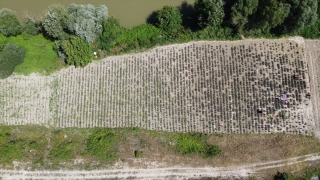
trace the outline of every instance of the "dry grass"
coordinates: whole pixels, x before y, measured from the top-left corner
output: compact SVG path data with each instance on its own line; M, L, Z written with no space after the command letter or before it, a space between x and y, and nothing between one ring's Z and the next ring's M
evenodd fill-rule
M168 166L190 166L194 167L213 166L227 166L240 165L270 161L279 160L303 155L318 152L320 152L320 141L313 136L312 137L296 135L272 134L260 134L250 135L252 134L238 135L233 134L225 135L209 135L208 140L209 143L219 146L223 153L213 158L203 158L197 155L183 156L174 152L170 143L173 139L172 133L165 133L141 130L136 134L129 135L125 138L127 143L122 143L118 145L120 152L120 158L129 163L130 166L145 168L146 167L153 167L152 165L148 166L147 162L158 162L157 166L163 167ZM134 157L134 150L138 150L143 152L142 157L143 161L137 161Z

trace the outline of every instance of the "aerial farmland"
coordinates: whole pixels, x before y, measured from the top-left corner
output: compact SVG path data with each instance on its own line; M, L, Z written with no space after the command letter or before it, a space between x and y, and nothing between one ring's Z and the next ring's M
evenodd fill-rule
M313 46L319 41L305 41L301 38L271 40L264 39L220 42L216 41L204 41L158 47L142 53L109 57L82 68L69 67L49 76L43 76L35 74L28 76L14 75L6 79L0 80L0 107L1 124L8 125L15 125L36 124L59 128L72 127L86 128L91 127L138 127L151 130L182 132L228 133L282 133L310 135L319 127L319 118L317 106L318 90L317 60L319 53Z

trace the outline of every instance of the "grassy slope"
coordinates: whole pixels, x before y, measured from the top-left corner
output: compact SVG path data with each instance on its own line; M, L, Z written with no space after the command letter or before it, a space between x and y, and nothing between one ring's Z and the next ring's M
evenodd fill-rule
M27 34L23 33L24 34L13 37L13 36L6 38L3 36L0 37L0 42L10 42L22 47L26 48L26 53L25 57L24 62L16 67L15 72L21 74L28 75L32 73L39 73L47 75L62 68L64 66L65 66L64 62L60 61L56 53L53 49L54 42L46 39L40 34L36 36L31 36Z

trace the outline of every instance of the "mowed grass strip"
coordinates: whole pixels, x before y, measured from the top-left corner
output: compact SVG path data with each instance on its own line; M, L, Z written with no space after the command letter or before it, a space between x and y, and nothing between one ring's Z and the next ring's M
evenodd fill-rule
M34 169L58 169L62 168L73 169L93 169L109 167L118 161L124 162L131 167L142 168L146 168L146 162L156 162L159 167L177 166L181 165L190 167L217 166L225 166L246 164L278 160L320 152L320 141L313 136L274 134L238 135L232 134L226 135L195 133L184 133L164 132L147 130L136 128L117 128L113 129L101 128L93 128L79 129L75 128L55 129L54 130L39 126L0 126L0 152L2 156L0 158L0 164L9 167L13 167L13 161L18 161L24 163L30 163L29 166Z

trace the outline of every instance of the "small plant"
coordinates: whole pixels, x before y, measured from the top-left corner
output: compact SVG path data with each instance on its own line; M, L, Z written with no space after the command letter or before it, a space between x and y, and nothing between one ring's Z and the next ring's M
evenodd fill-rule
M141 151L135 150L134 153L135 158L140 158L141 157L143 152Z

